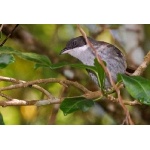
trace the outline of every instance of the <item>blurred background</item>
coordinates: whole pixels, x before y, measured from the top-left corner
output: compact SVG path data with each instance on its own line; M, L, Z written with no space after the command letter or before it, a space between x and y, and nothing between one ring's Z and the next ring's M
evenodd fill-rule
M28 125L32 124L37 125L53 124L60 125L72 125L77 124L81 125L92 124L102 125L109 124L121 124L124 118L123 110L118 104L105 100L103 100L98 102L87 112L78 111L74 113L64 116L63 112L59 109L59 105L50 105L37 107L35 106L22 106L0 107L0 111L3 117L4 123L12 125L14 124L23 125ZM59 55L60 52L65 46L68 41L73 38L81 35L76 25L70 24L61 25L61 24L56 25L52 24L23 24L18 26L14 33L8 40L5 45L24 52L32 52L48 56L52 63L64 62L73 63L78 63L78 60L68 55ZM145 55L150 49L150 25L139 25L135 24L117 25L111 25L85 24L80 26L82 27L88 36L92 37L97 40L105 41L111 43L116 46L125 53L128 65L129 68L133 70L137 68L140 63L142 62ZM47 68L40 68L36 70L34 68L34 63L32 62L15 57L16 61L0 71L1 76L5 76L28 81L43 78L51 78L51 77L63 79L65 78L70 80L79 82L92 91L98 90L96 86L90 78L85 70L67 67L55 70L51 70ZM150 107L145 105L138 105L134 106L127 106L130 111L131 116L135 124L150 124ZM43 95L34 89L30 88L25 88L23 89L17 89L5 92L7 94L14 98L29 100L34 99L41 99ZM49 90L55 97L66 96L76 96L82 94L78 90L72 87L64 88L58 84L47 84L42 86ZM0 42L4 40L7 35L11 32L15 25L9 25L11 24L3 26ZM150 67L148 67L142 76L150 80ZM124 91L122 93L124 100L134 100ZM9 83L4 82L0 82L0 87L9 85Z

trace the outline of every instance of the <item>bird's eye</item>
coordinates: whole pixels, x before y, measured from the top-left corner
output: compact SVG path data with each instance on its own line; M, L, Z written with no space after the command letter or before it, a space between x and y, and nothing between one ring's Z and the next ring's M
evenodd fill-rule
M73 41L72 44L73 47L76 47L77 46L77 42L75 41Z
M121 51L119 50L116 51L117 55L117 56L122 57Z

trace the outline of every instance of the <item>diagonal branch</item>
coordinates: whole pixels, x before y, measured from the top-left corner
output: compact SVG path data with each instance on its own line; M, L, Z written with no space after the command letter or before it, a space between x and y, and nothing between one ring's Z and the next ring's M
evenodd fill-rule
M16 26L15 24L15 26L12 30L3 41L0 45L0 47L2 47L8 39L13 33L15 30L19 25L18 23Z
M1 32L4 25L2 23L0 27L0 32Z
M114 88L115 90L115 84L113 80L110 72L103 62L100 56L92 44L88 39L85 32L84 31L80 26L81 25L77 25L78 28L81 33L85 39L87 44L89 45L92 51L95 55L98 61L103 68L106 74L106 75L109 79L111 84Z
M134 76L138 76L142 74L150 63L150 52L148 52L146 56L145 55L144 60L141 64L135 71L132 75Z
M119 103L123 109L126 115L127 120L127 124L130 123L128 124L133 124L133 121L132 121L128 110L125 106L123 102L122 98L120 94L120 90L115 84L115 83L112 78L111 74L109 70L105 65L102 60L100 56L92 44L88 39L85 32L84 31L80 26L81 25L77 25L78 28L81 33L85 39L87 44L89 45L92 51L95 55L95 56L100 64L103 68L106 74L106 75L109 79L112 86L115 90L117 92L118 98Z

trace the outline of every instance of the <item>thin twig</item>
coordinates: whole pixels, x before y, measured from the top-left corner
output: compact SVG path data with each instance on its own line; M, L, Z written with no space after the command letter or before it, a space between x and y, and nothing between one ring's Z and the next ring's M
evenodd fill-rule
M131 76L139 76L143 73L150 63L150 50L144 58L144 60L141 64L135 71L132 75L131 73ZM124 87L123 83L120 83L118 87L120 89Z
M12 98L11 97L6 95L6 94L0 92L0 96L6 98L7 100L11 100Z
M7 36L0 45L0 47L2 47L8 39L13 33L15 30L19 25L18 23L16 26L15 24L15 27L13 29Z
M135 71L132 75L134 76L138 76L142 74L150 63L150 50L144 58L144 60L141 64Z
M78 28L81 33L85 39L87 44L89 45L92 51L96 57L98 61L103 68L105 72L107 77L109 78L110 82L113 87L115 86L115 84L113 80L110 72L108 68L107 68L102 60L101 56L100 56L92 44L88 39L85 32L84 31L80 26L81 25L77 25Z
M123 103L126 105L131 105L129 106L138 105L143 105L141 103L136 100L133 101L129 100L123 100ZM119 103L118 102L118 98L113 97L115 96L109 95L107 97L108 101L109 100L113 102Z
M0 81L4 81L11 82L16 84L23 83L25 84L26 82L27 81L19 80L12 78L0 76ZM46 90L38 85L34 84L33 86L32 84L32 87L44 93L49 99L54 97Z
M13 85L8 86L6 87L0 88L0 91L13 90L11 89L23 88L31 86L36 84L47 83L58 83L64 86L65 85L71 85L76 87L82 91L82 92L86 93L90 93L92 91L90 91L82 85L77 82L75 82L68 80L63 79L63 80L61 79L53 78L50 78L46 79L41 79L30 81L20 83ZM12 81L12 79L11 79L7 81ZM0 75L0 80L2 79Z
M52 109L51 112L49 119L49 123L47 124L51 125L55 124L56 119L60 106L60 104L54 104ZM64 93L67 88L65 87L64 86L60 92L59 97L61 100L62 98Z
M126 123L132 125L134 124L131 118L129 111L126 107L124 103L123 102L122 95L121 97L120 91L117 87L116 91L117 89L116 93L117 92L119 102L123 109L126 115Z
M92 51L95 55L95 56L100 64L103 68L105 72L107 77L108 77L110 82L112 86L115 90L117 92L119 103L123 109L127 117L130 124L133 124L133 121L132 121L129 113L127 108L125 106L123 102L122 98L120 94L120 89L116 87L118 86L115 85L115 83L112 78L111 74L109 70L105 65L102 60L100 56L92 44L88 39L85 32L84 31L80 26L81 25L77 25L78 28L81 33L85 39L87 44L89 45Z
M0 33L2 31L3 25L2 23L0 27Z
M136 100L132 101L130 101L124 100L124 104L127 105L133 106L134 105L143 105L141 103Z

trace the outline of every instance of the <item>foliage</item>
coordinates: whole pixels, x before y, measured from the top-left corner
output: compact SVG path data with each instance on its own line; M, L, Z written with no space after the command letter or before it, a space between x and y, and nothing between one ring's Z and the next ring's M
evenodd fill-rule
M4 46L0 47L0 66L1 76L8 76L17 78L21 79L24 78L23 75L27 76L26 80L31 80L35 78L56 77L63 79L64 77L61 70L65 70L67 68L77 71L78 78L84 81L78 80L93 90L91 85L90 84L90 79L87 84L88 76L82 77L85 69L89 70L95 73L98 79L101 90L104 90L104 86L105 72L98 62L95 58L94 65L96 66L89 66L78 63L74 59L69 59L69 63L65 61L64 63L64 58L57 55L59 51L63 48L65 44L71 37L65 37L63 40L64 34L71 32L71 36L78 36L77 30L75 26L67 25L52 25L52 29L49 25L42 25L42 30L40 25L32 26L34 25L22 25L22 27L28 29L30 33L37 36L36 38L43 39L41 40L50 52L54 49L54 53L51 53L48 57L44 53L40 54L36 52L26 50L23 45L15 43L15 41L11 40L7 42ZM66 97L63 101L60 106L60 110L63 110L58 112L58 116L61 116L61 119L57 119L55 120L61 120L61 124L68 124L62 120L67 116L62 116L61 113L65 115L69 114L73 117L77 116L79 118L71 124L78 124L79 120L82 120L82 124L89 124L91 123L96 124L99 119L95 114L91 117L92 112L88 111L91 107L95 107L94 104L95 99L87 99L81 96L76 97L74 91L70 89L65 92ZM131 100L136 99L144 105L150 105L150 80L143 77L135 76L128 76L119 74L120 81L124 83L126 91L129 93L125 95ZM14 113L19 114L18 121L19 119L20 124L47 124L49 116L55 107L51 105L47 106L44 106L37 109L29 107L21 107L16 112L16 108ZM30 97L33 99L40 99L41 95L36 91L31 92L29 88L25 90L11 91L7 92L13 97L15 97L17 93L18 98L22 99ZM52 86L55 90L54 94L59 95L63 89L52 83L51 85L43 85L49 90ZM6 124L5 121L7 117L6 115L0 115L0 124ZM111 113L103 110L105 114L109 116L112 120L114 119ZM28 115L20 115L27 112L33 116L29 120L26 116ZM1 32L1 41L3 40L4 36ZM52 38L48 41L44 41L48 37ZM8 84L0 83L1 87ZM18 74L24 70L21 76ZM7 124L12 124L8 120ZM84 27L87 32L88 28ZM106 96L109 93L105 92ZM32 67L34 63L34 70ZM69 97L69 95L73 96L75 97ZM88 114L89 118L85 115ZM59 31L59 34L55 34ZM6 108L0 108L1 110ZM132 98L129 96L131 94ZM100 101L99 103L104 103ZM99 106L102 108L104 106ZM93 122L90 120L94 120ZM57 125L57 121L55 122ZM84 113L80 112L83 111ZM108 39L108 33L107 36Z
M78 110L82 110L84 112L88 110L90 110L88 109L94 105L94 102L91 100L87 100L86 98L82 97L73 97L71 98L65 98L61 104L60 107L60 108L63 112L65 116L66 115L73 112Z
M125 87L131 96L136 99L140 102L144 104L150 105L150 80L144 78L139 76L130 76L130 77L125 75L121 75L123 82L125 86Z
M2 46L4 47L0 47L0 52L1 56L0 57L1 59L0 64L0 68L4 68L5 67L11 63L14 62L15 59L14 58L12 55L13 54L17 55L19 57L27 60L32 61L36 63L35 65L36 67L39 66L50 66L51 63L48 57L46 56L33 53L27 53L18 51L13 49L14 48L8 47Z

